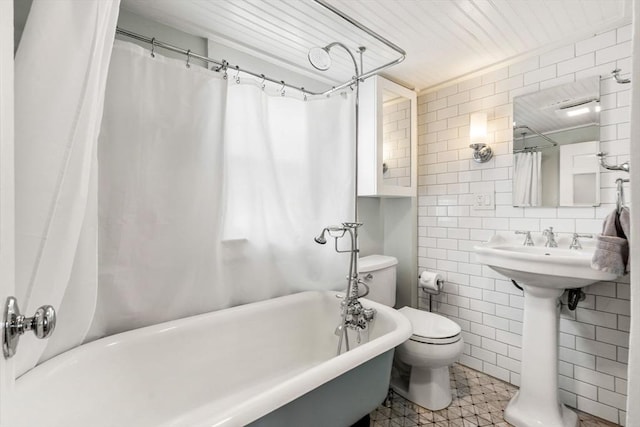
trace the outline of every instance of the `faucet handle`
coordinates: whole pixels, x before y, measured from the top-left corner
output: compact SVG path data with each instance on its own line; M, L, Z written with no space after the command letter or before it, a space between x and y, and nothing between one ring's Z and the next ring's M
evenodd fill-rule
M585 234L573 233L573 237L576 238L593 238L593 235L591 234Z
M525 235L525 239L523 243L524 246L534 246L534 243L531 237L531 232L529 231L525 231L519 230L514 232L516 233L514 234L523 234Z
M585 234L573 233L572 236L572 240L570 244L569 249L581 250L582 246L579 240L579 238L593 238L593 234Z
M543 229L543 234L547 239L546 244L545 242L545 247L550 247L554 248L558 247L557 243L555 239L556 233L553 232L553 227L550 226L550 227L544 230Z
M365 308L363 311L363 315L365 320L369 322L373 320L375 316L376 312L376 310L372 308Z

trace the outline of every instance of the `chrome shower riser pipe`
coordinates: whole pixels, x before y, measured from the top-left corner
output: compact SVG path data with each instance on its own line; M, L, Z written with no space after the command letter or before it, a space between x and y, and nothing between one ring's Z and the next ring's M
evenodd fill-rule
M337 355L341 354L343 340L345 341L346 347L346 351L350 351L350 347L348 339L348 329L346 326L346 319L349 302L352 297L354 276L353 275L356 270L354 270L354 259L357 259L357 250L356 246L357 242L357 227L345 227L349 233L351 240L351 250L349 274L347 280L347 289L342 303L341 320L341 325L340 323L341 331L337 351ZM356 299L357 297L357 281L356 283ZM337 245L337 238L336 243Z

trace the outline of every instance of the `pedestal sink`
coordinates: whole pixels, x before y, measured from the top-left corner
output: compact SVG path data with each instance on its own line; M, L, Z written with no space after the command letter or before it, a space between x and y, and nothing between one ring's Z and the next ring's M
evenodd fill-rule
M559 308L558 299L566 289L583 287L596 282L613 280L618 276L591 269L590 263L593 252L593 246L580 250L568 250L569 242L558 241L559 248L548 248L543 246L543 241L539 239L536 246L523 246L521 241L508 234L497 234L488 242L475 247L477 261L488 266L508 278L516 281L524 290L524 310L520 390L511 400L504 412L505 420L518 427L578 427L578 415L560 403L558 391L558 336Z

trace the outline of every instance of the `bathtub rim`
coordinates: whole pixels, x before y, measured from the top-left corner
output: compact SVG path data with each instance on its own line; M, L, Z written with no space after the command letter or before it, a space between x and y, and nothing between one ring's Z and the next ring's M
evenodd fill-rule
M211 408L214 404L200 406L186 413L187 417L175 417L160 425L162 427L175 426L177 422L195 426L240 426L251 422L288 403L357 366L397 346L410 337L412 331L410 322L394 309L366 299L361 299L365 306L374 308L392 323L390 331L357 348L325 361L281 382L222 412L211 414ZM297 293L187 317L140 328L105 337L77 347L48 360L16 379L15 396L20 396L20 389L33 387L34 382L45 380L57 370L68 368L93 352L100 351L104 348L135 341L141 338L150 338L172 330L179 326L186 327L198 323L205 318L209 321L223 320L254 311L260 311L278 307L285 298L289 304L298 304L325 298L336 298L336 308L340 301L334 296L343 295L336 291L305 291ZM339 312L336 312L336 321L339 321Z

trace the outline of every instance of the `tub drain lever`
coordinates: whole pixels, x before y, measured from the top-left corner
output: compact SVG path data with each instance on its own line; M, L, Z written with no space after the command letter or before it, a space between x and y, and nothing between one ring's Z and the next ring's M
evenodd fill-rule
M39 307L33 317L28 318L20 313L17 301L14 297L8 297L5 306L3 322L3 351L5 359L11 358L16 353L16 349L21 335L28 331L33 331L37 338L42 339L48 338L53 333L56 323L56 314L54 309L51 305L46 305Z

